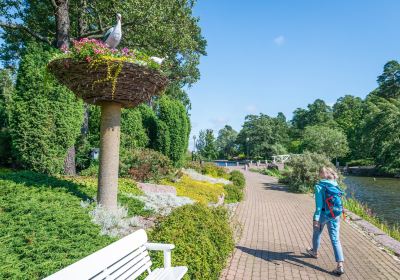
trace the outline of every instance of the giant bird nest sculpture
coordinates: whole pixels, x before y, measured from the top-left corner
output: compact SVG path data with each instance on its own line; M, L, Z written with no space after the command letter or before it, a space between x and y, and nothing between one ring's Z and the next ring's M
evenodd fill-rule
M53 60L49 63L48 68L54 75L58 81L66 86L78 96L88 103L93 104L99 104L103 101L110 101L120 103L122 107L135 107L141 103L149 101L152 96L158 95L164 90L168 83L167 78L160 71L144 66L130 62L107 60L102 63L91 64L86 61L80 61L69 58L61 58Z

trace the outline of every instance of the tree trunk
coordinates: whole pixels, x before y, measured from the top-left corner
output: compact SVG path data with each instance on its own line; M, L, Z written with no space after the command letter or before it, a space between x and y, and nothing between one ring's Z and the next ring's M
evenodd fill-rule
M117 209L117 204L118 181L119 159L120 131L121 105L115 102L104 102L101 106L100 150L100 164L98 182L97 202L108 210L112 211Z
M64 161L64 173L67 175L74 176L76 175L75 158L75 146L73 146L68 149L67 155Z
M81 37L82 35L83 34L87 32L88 28L87 22L85 16L86 11L87 7L87 1L85 0L80 0L80 6L78 20L78 36Z
M69 0L55 0L56 7L55 7L54 11L56 23L56 48L63 49L67 50L69 48L70 32L69 3ZM68 150L66 158L64 161L64 174L69 175L76 176L75 156L75 146L71 146Z
M85 16L86 11L87 7L87 1L85 0L80 0L80 7L78 19L78 35L80 38L83 34L87 32L88 28L87 22ZM84 105L84 110L83 123L81 129L81 136L86 137L88 133L89 129L89 106L86 102Z
M67 0L55 0L55 2L57 6L55 9L56 29L56 47L60 49L64 49L62 48L68 49L69 46L70 30L69 5L69 1Z

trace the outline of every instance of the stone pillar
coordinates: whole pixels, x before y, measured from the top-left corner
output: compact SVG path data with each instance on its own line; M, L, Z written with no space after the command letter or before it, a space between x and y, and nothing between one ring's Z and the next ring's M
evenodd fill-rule
M117 209L118 178L119 162L120 132L121 106L120 104L113 102L105 102L101 104L101 117L100 140L100 163L98 181L98 189L97 198L98 204L100 204L107 209L112 211Z

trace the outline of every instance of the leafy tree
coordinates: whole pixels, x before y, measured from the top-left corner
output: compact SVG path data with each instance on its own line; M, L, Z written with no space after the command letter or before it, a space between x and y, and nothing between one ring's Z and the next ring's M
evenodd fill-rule
M387 99L374 96L370 97L366 99L367 112L365 116L365 121L362 128L363 136L361 143L365 152L374 158L374 160L378 167L389 173L399 173L400 171L400 118L400 101L396 99Z
M343 157L347 154L349 150L347 141L346 136L340 129L336 129L322 126L310 126L305 128L303 139L303 146L306 151L308 151L326 155L327 157L331 159L339 157Z
M289 143L288 125L285 121L286 119L282 117L284 114L280 114L276 119L267 115L261 114L259 116L255 115L250 115L246 116L242 129L238 134L237 141L243 152L247 153L248 148L250 156L256 158L263 158L270 157L277 154L282 154L287 152L286 148Z
M218 153L217 149L216 142L212 129L208 129L204 131L200 131L196 147L201 157L202 158L208 160L213 160L217 159Z
M306 126L321 125L335 126L332 113L332 108L326 104L323 100L317 98L313 103L308 105L306 109L299 108L294 111L292 121L292 125L296 128L301 130L305 128Z
M54 50L43 48L37 44L33 44L26 49L21 61L17 77L16 88L12 96L12 106L10 106L10 130L12 138L13 149L20 164L25 168L44 173L60 173L63 169L64 161L68 148L72 146L80 132L83 113L82 102L77 100L73 93L63 86L58 84L47 74L46 67L47 62L54 54Z
M345 133L349 144L350 152L350 157L354 159L362 157L362 152L360 152L360 146L359 129L363 121L364 111L364 106L362 98L352 96L347 94L346 96L339 98L333 107L333 116L338 125Z
M1 48L0 59L7 63L15 61L29 42L33 40L57 47L68 46L70 40L83 37L100 38L109 28L115 24L115 13L122 13L123 38L121 43L122 47L136 48L161 57L167 57L166 70L171 80L181 85L195 83L199 78L198 64L200 56L205 54L206 40L202 37L197 17L193 16L192 11L195 4L194 0L174 0L170 1L158 0L129 0L125 1L113 0L51 0L28 0L24 1L4 0L0 5L0 26L3 30L1 37L4 41Z
M234 156L238 152L237 150L236 139L238 134L231 126L227 125L225 127L220 130L219 129L218 136L216 142L216 146L218 151L221 158L230 158Z
M400 98L400 65L397 61L393 60L388 62L384 65L384 69L382 74L378 77L377 81L379 85L377 92L378 95L385 98Z
M179 100L174 100L167 96L163 96L158 100L156 108L156 113L159 120L157 123L157 133L159 141L158 144L163 146L157 148L174 162L175 166L182 166L188 146L190 129L190 121L184 106Z

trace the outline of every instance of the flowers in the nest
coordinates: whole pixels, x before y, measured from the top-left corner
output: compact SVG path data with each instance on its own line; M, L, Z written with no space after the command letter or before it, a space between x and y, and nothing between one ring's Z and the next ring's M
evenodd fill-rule
M102 60L109 61L124 62L128 62L133 63L155 69L159 69L160 65L155 62L147 55L137 50L132 50L125 47L120 50L116 49L111 49L105 44L100 40L85 38L81 38L83 39L73 41L73 45L69 50L66 48L62 49L64 57L68 57L90 63L98 62Z

